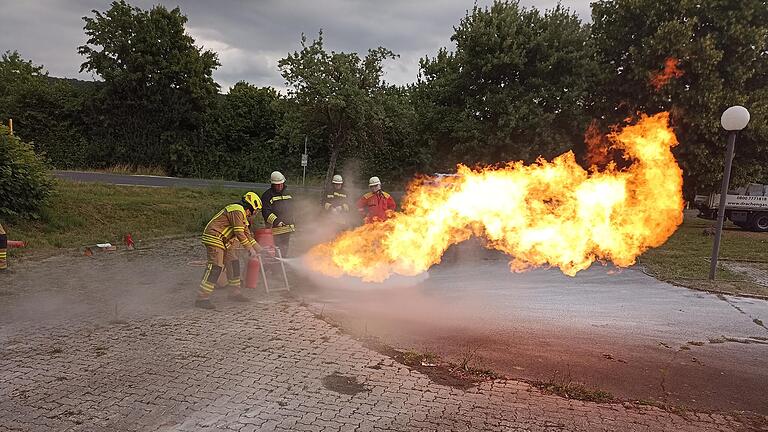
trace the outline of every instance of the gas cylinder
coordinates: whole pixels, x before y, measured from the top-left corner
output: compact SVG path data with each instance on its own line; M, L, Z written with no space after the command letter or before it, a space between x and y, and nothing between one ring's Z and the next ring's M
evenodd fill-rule
M254 237L258 244L263 248L274 248L275 244L274 239L271 228L263 228L254 230Z
M256 289L258 286L258 282L261 275L260 272L260 257L255 257L248 260L246 274L245 287L249 289Z

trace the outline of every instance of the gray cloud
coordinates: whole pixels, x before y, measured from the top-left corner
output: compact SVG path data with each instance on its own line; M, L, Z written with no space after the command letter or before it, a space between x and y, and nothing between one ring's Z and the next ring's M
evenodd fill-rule
M388 82L401 84L415 81L418 71L418 59L434 53L441 47L452 47L450 40L454 27L473 5L471 1L454 0L426 1L390 0L386 2L371 0L296 0L292 1L270 0L249 1L243 0L212 1L200 0L135 0L131 3L146 9L158 3L171 7L179 6L189 19L188 31L199 44L218 53L222 65L213 75L224 91L239 80L282 88L284 84L276 62L288 53L300 48L300 38L302 33L312 40L322 28L327 48L332 50L365 52L369 48L384 46L399 54L400 58L385 64L385 78ZM82 17L90 14L91 9L106 10L111 2L102 0L24 0L4 5L0 21L0 50L18 50L24 57L46 66L52 75L88 79L93 77L78 72L82 59L76 52L78 46L85 42ZM559 2L574 11L584 20L589 20L589 0L563 0ZM558 0L534 1L521 1L522 6L549 9L557 4ZM488 5L493 0L477 0L479 6Z

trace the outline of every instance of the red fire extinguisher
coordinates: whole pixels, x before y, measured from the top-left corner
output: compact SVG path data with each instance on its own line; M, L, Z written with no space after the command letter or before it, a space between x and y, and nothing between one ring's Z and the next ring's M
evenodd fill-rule
M251 289L256 289L258 286L258 282L261 275L261 268L260 257L254 257L249 260L247 266L246 279L245 283L246 288Z

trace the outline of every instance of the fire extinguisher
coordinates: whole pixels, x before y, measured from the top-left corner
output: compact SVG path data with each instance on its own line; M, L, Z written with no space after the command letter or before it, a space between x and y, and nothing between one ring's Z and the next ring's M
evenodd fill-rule
M248 260L246 278L246 282L245 286L249 289L257 289L261 270L261 266L260 257L255 257Z

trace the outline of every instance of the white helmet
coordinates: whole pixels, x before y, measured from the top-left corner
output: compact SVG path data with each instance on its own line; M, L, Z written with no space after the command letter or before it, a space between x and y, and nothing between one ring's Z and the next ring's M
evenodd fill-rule
M379 177L374 176L369 179L369 187L380 185L381 185L381 181L380 181Z
M273 171L270 176L271 184L281 184L285 183L286 179L284 175L278 171Z
M337 184L343 184L343 180L342 176L337 174L338 175L334 175L332 179L332 183Z

